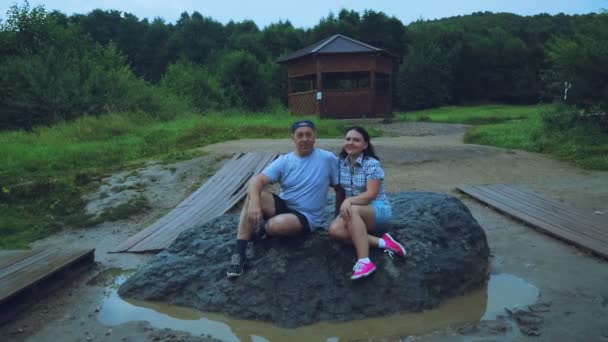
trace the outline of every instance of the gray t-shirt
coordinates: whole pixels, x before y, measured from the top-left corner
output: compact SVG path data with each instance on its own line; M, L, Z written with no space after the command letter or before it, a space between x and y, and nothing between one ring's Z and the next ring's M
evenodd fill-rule
M285 200L288 207L298 211L307 217L312 231L323 223L323 212L326 202L329 186L338 184L338 159L333 153L316 147L311 154L302 158L293 152L281 156L261 172L274 183L279 182L281 189L280 197Z

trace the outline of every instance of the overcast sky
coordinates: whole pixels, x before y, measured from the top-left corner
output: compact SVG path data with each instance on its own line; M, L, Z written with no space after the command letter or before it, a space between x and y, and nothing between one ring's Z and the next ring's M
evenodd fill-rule
M405 24L420 19L434 19L467 14L478 11L507 12L523 15L532 15L540 13L556 14L562 12L568 14L582 14L601 11L608 8L608 0L438 0L350 0L310 0L300 1L278 0L161 0L29 0L31 8L41 4L49 11L56 10L69 15L77 13L85 14L96 8L107 10L112 9L135 14L139 19L160 17L169 22L175 22L183 11L190 13L195 11L224 23L231 20L240 21L247 19L252 20L261 28L278 21L288 19L296 27L309 28L318 23L320 18L325 17L332 11L336 14L343 8L355 10L361 13L366 9L372 9L398 18ZM5 19L7 8L16 3L22 5L23 1L7 0L0 0L0 18Z

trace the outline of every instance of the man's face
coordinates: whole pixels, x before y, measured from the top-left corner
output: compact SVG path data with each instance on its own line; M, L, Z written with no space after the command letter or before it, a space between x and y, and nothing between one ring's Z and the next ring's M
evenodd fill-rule
M292 138L296 148L297 153L300 155L307 155L313 152L315 141L315 132L312 128L308 127L300 127L292 134Z

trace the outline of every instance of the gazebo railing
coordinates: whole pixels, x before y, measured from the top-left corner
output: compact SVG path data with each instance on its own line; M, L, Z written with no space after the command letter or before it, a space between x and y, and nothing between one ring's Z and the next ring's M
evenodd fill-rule
M316 98L316 90L311 90L302 92L292 93L288 95L288 104L292 114L297 115L303 115L318 114L318 106Z
M371 93L371 89L360 89L358 90L327 90L323 91L323 100L321 117L340 118L367 117L371 116L369 104Z

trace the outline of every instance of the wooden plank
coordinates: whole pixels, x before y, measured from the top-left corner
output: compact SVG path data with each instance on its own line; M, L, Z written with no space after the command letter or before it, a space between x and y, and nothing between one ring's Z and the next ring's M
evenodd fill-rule
M483 186L457 186L458 190L473 197L482 202L487 204L504 213L521 220L553 236L590 250L604 257L608 257L608 244L586 229L584 225L576 226L565 226L551 222L548 222L547 218L537 211L536 212L526 205L503 196L494 191Z
M606 231L605 229L601 229L601 223L591 216L592 214L585 215L585 214L573 209L567 207L561 204L539 195L531 191L525 191L525 190L513 185L503 184L497 184L490 187L496 188L505 193L511 194L516 197L529 203L542 206L548 208L561 215L576 222L580 221L601 231Z
M45 250L41 250L33 253L27 257L19 260L16 262L3 268L0 272L0 280L29 267L38 263L42 262L47 259L51 258L58 253L58 250L50 249Z
M232 159L228 162L202 186L166 215L146 228L128 239L117 247L113 252L122 252L127 251L148 238L153 238L158 231L173 223L177 218L185 216L182 214L203 191L207 193L210 187L215 184L222 175L222 170L229 169L229 170L233 169L232 164L233 162L242 156L242 154L238 153L233 155ZM140 251L137 248L133 251Z
M219 203L220 206L226 196L226 192L231 190L235 184L248 181L245 171L250 168L252 163L255 162L254 156L248 155L241 160L240 164L231 166L228 171L236 170L232 175L224 177L217 184L217 190L208 193L207 196L200 196L198 203L194 203L182 213L171 223L161 230L159 230L140 243L131 251L161 250L167 246L183 231L197 224L203 223L223 213L216 214L214 210ZM211 196L215 194L218 196Z
M165 248L184 230L207 222L212 219L225 213L246 194L246 185L253 175L258 174L268 163L276 158L278 154L252 153L247 156L248 160L243 160L239 174L230 178L226 176L226 182L221 184L217 191L224 194L223 200L219 200L212 196L208 196L209 200L202 205L197 206L196 210L190 215L185 215L191 219L183 223L182 228L178 231L169 231L169 238L164 238L165 244L157 246L160 248Z
M196 215L199 210L199 207L203 206L204 207L217 200L216 196L210 196L210 194L217 194L226 188L227 184L235 179L241 171L243 167L247 167L246 163L251 159L251 155L246 155L238 160L235 160L227 164L206 183L200 188L205 190L196 196L192 196L188 201L190 202L183 212L177 219L172 220L171 225L177 225L184 224L186 220L193 215Z
M533 226L542 230L548 234L589 249L601 255L605 255L608 251L606 249L606 245L598 242L594 240L590 240L586 238L568 230L562 230L558 227L551 226L545 222L518 210L502 202L496 200L473 188L458 188L462 191L483 202L508 215L521 220Z
M518 198L512 198L500 192L489 186L474 186L475 188L493 198L504 202L508 204L513 208L518 210L530 216L532 216L549 224L564 230L568 230L585 236L605 242L608 242L608 237L596 232L592 229L581 222L565 220L563 216L556 212L549 212L533 204L524 202ZM568 208L563 208L562 211L568 211Z
M201 187L165 216L140 232L119 245L114 252L140 252L161 250L166 247L183 231L195 225L204 223L226 212L246 194L246 184L253 175L257 174L279 155L275 153L250 153L246 154L237 154Z
M197 206L185 215L188 219L182 223L179 230L167 230L166 234L158 238L159 243L155 245L150 245L147 247L160 249L165 248L183 231L196 225L203 224L216 217L223 214L231 208L235 204L229 204L238 202L244 195L246 191L246 184L253 175L259 173L267 164L278 156L276 153L269 156L266 154L252 153L247 155L239 167L239 174L231 177L225 177L227 182L219 184L218 192L224 195L223 199L212 196L208 196L208 201L204 201L204 205ZM160 244L160 241L165 241L164 245ZM236 191L239 189L243 191Z
M581 231L587 232L591 235L603 241L608 242L608 231L601 228L593 222L584 218L581 214L574 214L574 209L567 208L563 206L560 207L555 205L549 206L539 201L538 202L536 197L527 197L522 193L515 194L508 188L500 189L496 191L498 191L513 199L514 201L518 201L525 205L529 206L530 210L536 210L546 215L549 219L553 220L563 226L568 227L585 227Z
M238 161L240 159L248 156L242 153L235 153L231 159L217 172L211 177L207 181L207 182L200 187L192 194L178 205L178 207L190 205L190 202L194 202L199 196L204 195L210 191L212 191L215 186L222 181L222 179L229 175L221 172L225 168L229 170L233 170L233 167Z
M27 262L27 267L19 267L13 272L11 272L0 279L0 302L1 304L25 289L37 284L46 278L82 260L89 258L93 263L94 255L94 249L88 249L84 250L65 251L59 250L50 250L34 255L47 255L47 257L41 258L35 258L35 262ZM23 265L27 259L16 262Z
M555 227L556 228L596 240L604 241L601 236L597 236L587 229L581 224L570 225L566 222L547 215L543 212L536 209L520 201L513 201L509 198L504 196L500 193L498 193L489 188L476 186L477 189L482 192L493 198L508 204L512 208Z
M33 254L42 252L42 250L35 251L31 250L5 250L1 251L0 258L0 270L1 270L21 260L25 259Z

